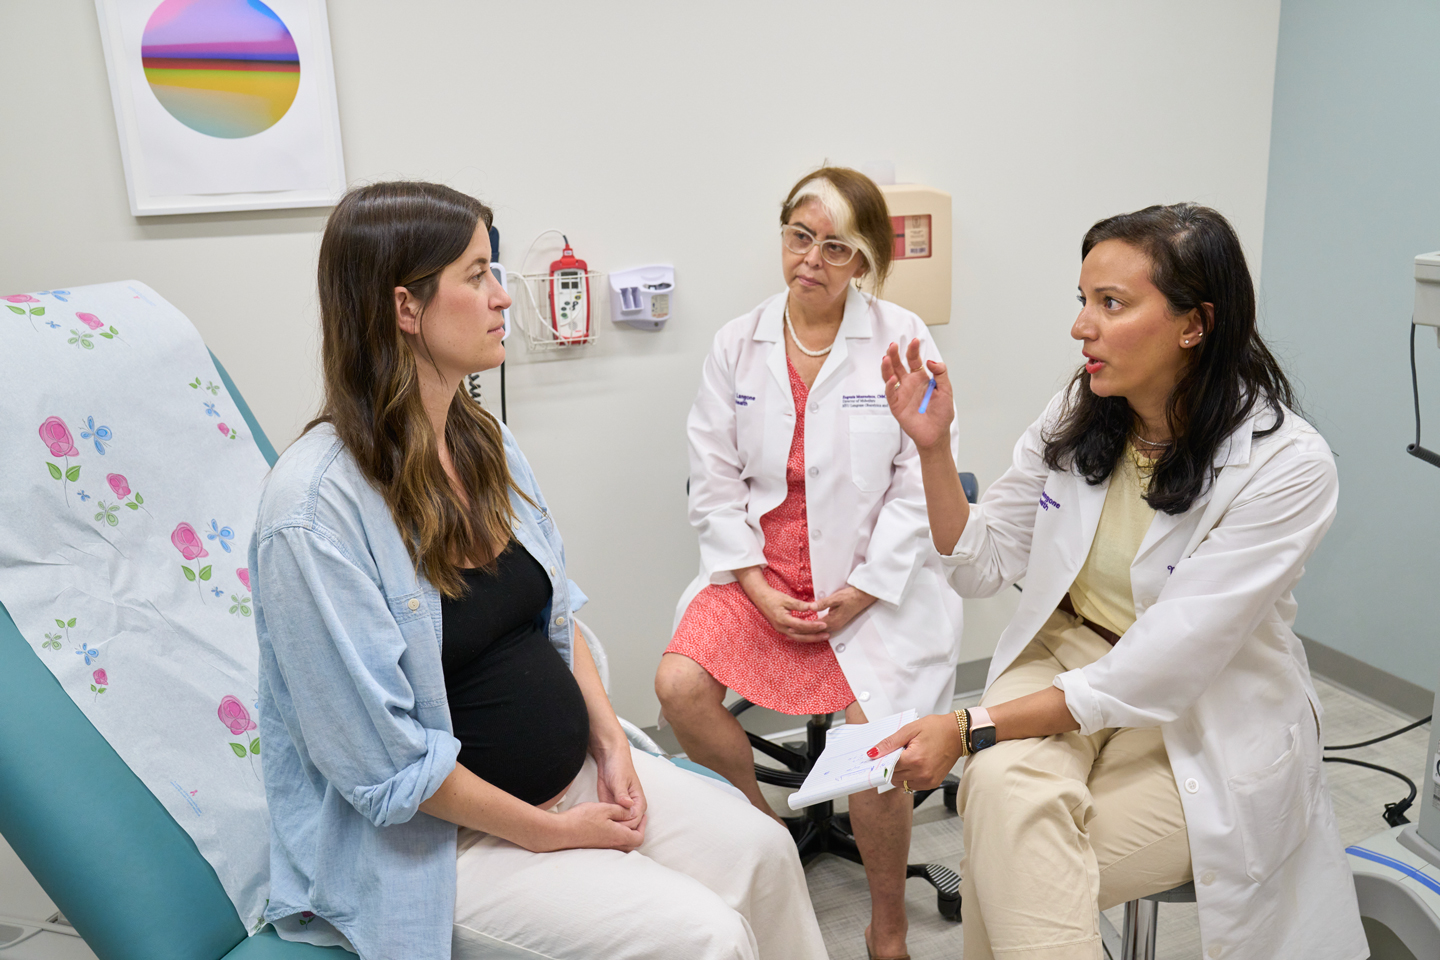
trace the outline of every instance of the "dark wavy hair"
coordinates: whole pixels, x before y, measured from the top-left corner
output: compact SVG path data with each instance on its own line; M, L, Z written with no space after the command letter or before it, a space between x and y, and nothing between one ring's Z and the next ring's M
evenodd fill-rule
M1088 229L1082 244L1082 260L1098 243L1117 239L1145 253L1151 264L1150 280L1166 298L1170 312L1177 317L1210 303L1214 319L1190 354L1188 365L1166 403L1165 416L1174 441L1156 461L1145 501L1154 509L1173 515L1188 511L1214 474L1213 459L1219 445L1261 404L1273 413L1273 422L1255 434L1264 437L1279 429L1287 410L1298 408L1293 388L1257 330L1254 286L1238 236L1228 221L1215 210L1192 202L1147 208L1101 220ZM1081 367L1069 384L1065 405L1057 424L1047 433L1044 460L1051 469L1073 469L1093 485L1105 481L1123 454L1136 418L1125 397L1099 397L1090 390L1090 377Z

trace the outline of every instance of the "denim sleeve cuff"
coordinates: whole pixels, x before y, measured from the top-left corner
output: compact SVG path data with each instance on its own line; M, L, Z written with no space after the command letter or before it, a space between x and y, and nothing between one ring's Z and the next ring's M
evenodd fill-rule
M426 728L426 754L382 783L353 788L349 801L359 812L377 826L387 826L408 822L418 811L421 804L436 792L455 767L461 743L452 735L443 731Z
M577 612L590 601L587 595L583 592L573 580L567 580L570 598L570 611L572 615Z
M1061 673L1054 678L1053 685L1064 692L1067 707L1080 726L1080 734L1088 736L1106 727L1098 697L1086 678L1081 668Z

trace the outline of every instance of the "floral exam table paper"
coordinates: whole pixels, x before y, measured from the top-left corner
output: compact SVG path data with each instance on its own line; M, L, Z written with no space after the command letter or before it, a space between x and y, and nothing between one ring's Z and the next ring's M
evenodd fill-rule
M0 296L0 596L26 640L86 716L188 834L215 871L245 925L256 930L268 887L268 826L255 715L258 655L246 554L267 465L196 330L182 313L145 285L134 281Z

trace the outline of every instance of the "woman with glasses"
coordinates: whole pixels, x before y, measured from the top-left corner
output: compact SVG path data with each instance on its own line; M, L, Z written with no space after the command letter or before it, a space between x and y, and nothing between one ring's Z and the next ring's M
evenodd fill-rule
M922 714L950 709L961 626L961 603L945 583L939 558L930 548L917 449L889 415L879 366L888 345L918 340L927 359L939 357L921 317L861 292L852 282L867 279L878 290L891 264L894 232L883 195L873 182L854 170L826 166L799 180L781 209L781 263L786 289L723 327L715 337L687 425L690 448L690 519L699 532L702 571L678 604L678 627L657 671L656 688L666 716L688 756L728 777L762 812L776 816L759 790L747 735L722 703L727 687L761 706L796 715L844 711L848 722L862 723L913 707ZM850 797L851 824L866 865L873 910L865 942L871 957L905 957L904 888L912 803L907 793L869 791Z

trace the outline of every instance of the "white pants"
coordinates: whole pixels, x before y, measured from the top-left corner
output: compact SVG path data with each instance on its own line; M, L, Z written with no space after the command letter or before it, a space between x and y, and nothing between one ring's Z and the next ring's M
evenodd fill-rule
M632 750L634 765L646 795L649 814L645 842L634 852L581 849L534 854L509 842L467 829L460 829L453 960L476 960L497 955L573 960L822 960L827 956L794 844L786 831L747 802L662 759ZM556 811L597 799L597 768L589 757Z

